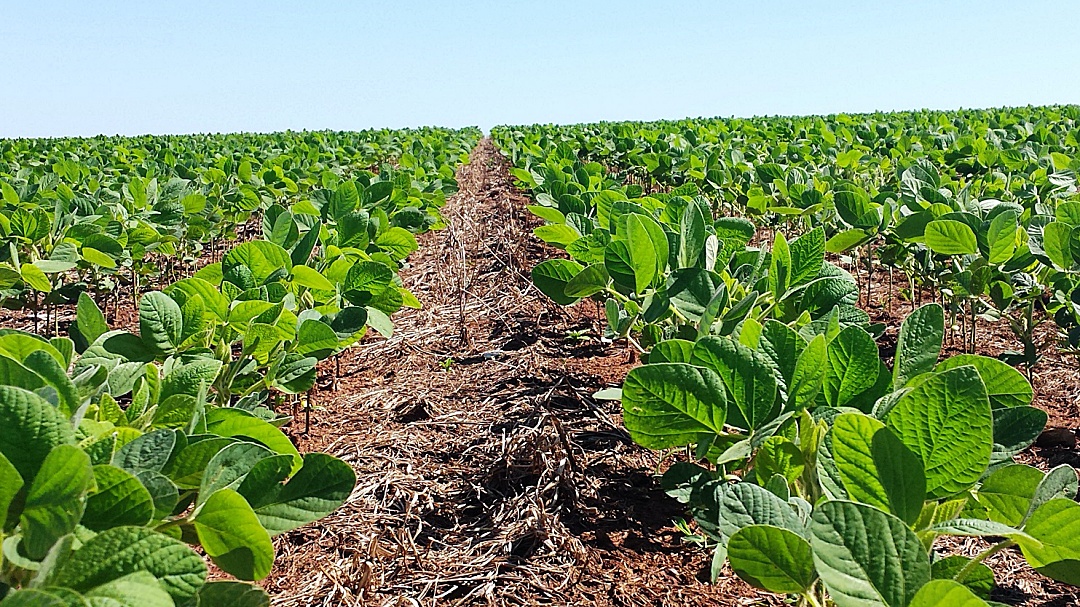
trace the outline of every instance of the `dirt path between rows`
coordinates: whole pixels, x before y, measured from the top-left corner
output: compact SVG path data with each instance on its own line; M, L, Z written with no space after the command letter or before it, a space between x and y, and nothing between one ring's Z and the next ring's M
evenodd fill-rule
M321 522L286 536L278 545L280 558L267 584L279 606L324 605L728 605L753 592L733 578L716 587L697 580L708 563L708 554L684 544L671 522L682 514L677 503L661 495L651 474L658 466L654 455L631 444L621 425L618 403L595 402L590 396L600 388L620 383L631 363L623 347L599 344L599 327L588 304L569 312L551 304L532 287L527 271L538 261L556 254L532 237L526 198L511 185L505 160L489 140L482 141L460 174L461 191L444 207L447 229L425 235L403 278L425 307L396 317L394 338L365 344L343 362L339 387L323 383L310 435L297 438L302 451L325 450L349 461L358 472L358 486L346 506Z

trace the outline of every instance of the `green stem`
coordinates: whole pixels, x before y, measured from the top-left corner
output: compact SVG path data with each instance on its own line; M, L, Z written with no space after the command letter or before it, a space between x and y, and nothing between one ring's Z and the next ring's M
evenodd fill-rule
M961 584L975 569L978 565L988 558L1004 549L1012 546L1016 544L1015 540L1010 539L1006 539L981 553L970 561L954 576L953 580Z

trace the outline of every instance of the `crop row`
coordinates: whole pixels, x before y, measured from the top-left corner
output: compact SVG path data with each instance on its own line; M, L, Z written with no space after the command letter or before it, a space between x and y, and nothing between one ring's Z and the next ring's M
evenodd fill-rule
M396 310L421 306L396 273L417 246L416 233L441 226L440 207L456 187L454 172L478 137L478 131L417 131L0 142L4 206L0 215L0 296L7 307L74 304L75 317L61 336L57 313L39 334L10 329L0 331L0 605L267 606L269 597L252 583L269 575L275 555L272 538L326 516L350 497L356 476L348 464L321 452L301 455L281 428L292 419L280 413L282 395L302 395L316 384L318 363L359 342L369 328L389 335ZM128 289L137 309L138 331L111 327L103 307L118 308L121 288ZM208 581L208 567L195 548L240 581ZM157 278L159 289L147 289L146 278Z
M682 527L689 540L712 549L714 578L726 564L750 585L815 606L887 606L986 605L996 579L984 560L1016 545L1032 568L1056 580L1080 586L1080 510L1076 471L1066 465L1044 472L1015 460L1038 437L1046 422L1025 376L1004 361L971 353L941 358L950 313L984 314L989 306L1007 318L1020 308L1050 307L1069 336L1077 269L1060 244L1074 242L1077 107L967 112L499 128L494 137L516 165L512 173L535 197L531 211L545 221L534 233L567 255L539 263L531 272L537 288L562 306L593 298L604 305L608 339L624 339L641 353L644 364L630 371L621 387L596 396L621 400L625 426L634 440L646 448L683 454L662 476L666 492L686 504L694 523ZM856 305L863 290L856 277L826 256L859 249L868 274L889 263L944 293L946 303L918 306L903 320L894 357L884 360L876 340L885 330ZM990 542L976 557L949 555L939 537L978 536Z

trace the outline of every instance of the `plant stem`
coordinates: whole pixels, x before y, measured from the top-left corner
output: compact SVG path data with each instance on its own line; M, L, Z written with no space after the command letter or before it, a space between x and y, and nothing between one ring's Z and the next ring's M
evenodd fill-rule
M988 558L1004 549L1016 544L1015 540L1010 539L1006 539L981 553L966 564L954 577L954 581L961 583L970 575L978 565Z

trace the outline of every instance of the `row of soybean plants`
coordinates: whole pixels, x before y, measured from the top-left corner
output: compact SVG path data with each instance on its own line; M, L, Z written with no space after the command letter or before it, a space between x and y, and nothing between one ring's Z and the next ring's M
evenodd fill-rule
M75 318L63 335L0 328L0 605L267 605L268 596L251 582L267 577L274 561L273 537L324 517L345 502L356 483L351 466L321 452L301 455L280 428L291 420L274 408L279 394L300 395L315 385L317 363L357 343L369 328L388 335L394 311L419 304L396 273L417 245L415 233L441 226L439 207L457 187L452 175L480 134L474 130L335 133L4 142L2 234L5 240L5 304L25 304L34 291L54 297L52 304L74 303ZM113 329L99 303L115 296L117 283L132 289L137 302L138 331ZM248 219L262 225L255 238L224 249L218 261L209 253L219 240L230 241ZM159 288L141 292L125 271L136 276L167 272ZM222 570L243 581L208 581L208 567L200 551Z
M818 217L799 228L791 240L778 228L771 242L753 245L758 228L749 217L723 214L731 208L693 182L662 188L637 176L652 174L652 163L617 170L580 157L569 141L591 141L597 131L621 130L619 125L495 129L496 140L515 162L514 175L536 198L531 210L546 221L536 236L566 251L566 258L545 260L533 269L534 284L562 306L593 298L605 307L609 338L625 338L641 352L644 364L629 372L621 389L601 395L622 400L623 419L632 439L646 448L682 454L661 478L667 493L685 503L695 523L683 526L688 539L713 550L713 576L727 563L736 574L761 590L792 595L803 605L881 606L985 605L996 578L984 560L1016 545L1033 568L1054 579L1080 585L1080 504L1076 504L1077 473L1067 465L1045 473L1013 459L1039 436L1048 416L1032 405L1032 388L1023 374L1000 360L969 353L941 359L947 311L935 302L918 308L904 320L891 366L883 359L876 340L885 330L856 305L860 286L849 272L825 259L842 218L826 220L839 190L825 188ZM987 537L986 549L973 558L949 554L938 539L949 536ZM715 191L732 191L734 174L717 179ZM779 124L818 124L819 119L782 119ZM618 161L630 165L641 155ZM819 175L811 183L829 183ZM634 149L650 144L635 140Z
M932 111L783 118L692 120L646 123L609 123L563 127L514 127L501 130L507 152L518 167L522 181L548 195L548 204L569 213L598 187L591 179L640 186L645 193L664 192L704 197L714 214L749 218L761 227L781 227L793 235L819 226L825 230L828 251L843 254L866 268L858 275L868 299L877 275L878 288L893 289L893 271L907 299L919 300L916 288L938 293L963 346L973 352L978 323L1004 321L1016 334L1019 347L1008 356L1009 363L1025 363L1029 370L1037 363L1036 325L1052 318L1065 351L1080 354L1080 197L1076 188L1080 163L1080 106L1056 106L946 112Z

